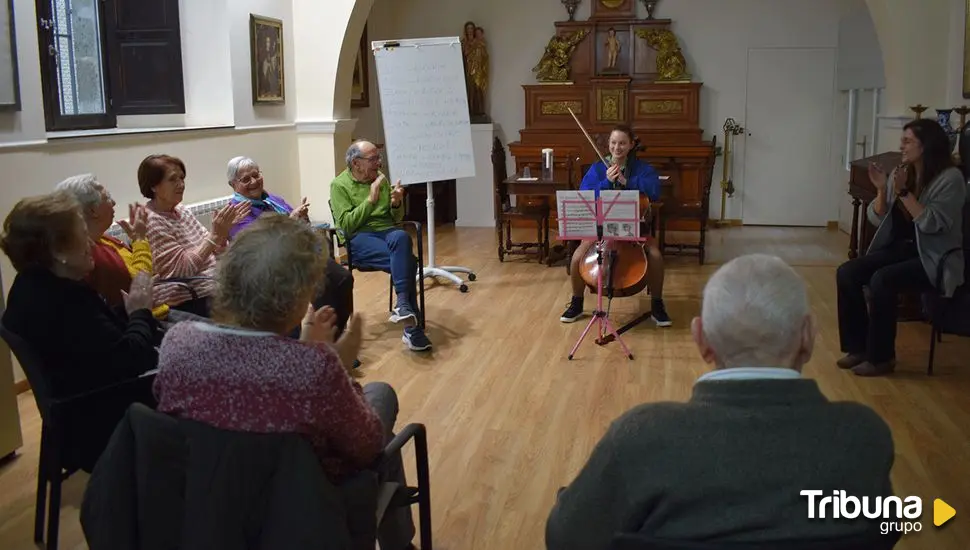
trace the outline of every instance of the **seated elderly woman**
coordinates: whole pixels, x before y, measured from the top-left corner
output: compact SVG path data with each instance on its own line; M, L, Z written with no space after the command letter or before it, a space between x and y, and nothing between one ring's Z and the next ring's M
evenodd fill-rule
M311 442L328 477L337 485L371 465L392 437L398 411L397 395L389 385L375 381L362 388L349 368L361 345L362 329L359 317L353 317L342 335L335 339L335 313L328 307L314 310L310 303L325 272L325 240L308 225L287 216L265 216L237 235L218 263L212 324L189 322L177 323L167 332L160 349L159 371L154 387L161 411L227 430L302 434ZM401 508L384 517L378 536L382 550L407 549L415 532L408 508ZM403 463L398 455L391 466L379 473L382 479L404 482ZM299 340L288 337L290 328L299 324L302 328Z
M20 336L41 358L53 397L62 398L97 389L122 381L135 379L157 365L156 345L160 343L159 325L151 311L152 298L150 277L143 271L133 278L121 309L114 311L85 280L93 268L92 244L80 205L69 193L54 193L49 195L24 199L16 204L4 222L0 246L18 272L8 294L3 320L6 329ZM154 406L149 377L142 383L125 384L125 392L114 393L100 403L98 408L66 428L76 455L71 457L74 466L90 471L128 405L136 401Z
M110 194L93 174L83 174L70 177L60 182L54 190L71 194L79 203L88 229L89 237L93 243L92 252L95 266L85 279L105 300L109 306L115 307L123 305L123 292L129 289L133 278L140 270L152 275L153 270L151 249L146 238L147 226L147 213L139 203L129 205L129 220L119 220L118 224L127 233L129 244L105 234L114 222L115 203ZM153 315L160 320L168 318L169 308L165 303L153 308Z
M185 188L186 168L180 159L166 155L151 155L142 161L138 170L138 182L141 193L148 199L147 237L154 255L155 285L155 305L167 304L172 308L206 317L210 315L210 305L215 286L213 275L215 255L227 245L230 227L247 214L248 208L240 204L228 204L213 215L211 230L207 230L190 211L181 205ZM177 283L170 279L181 279Z
M229 160L227 168L227 179L234 192L232 203L249 203L250 209L249 214L230 228L230 240L240 231L247 227L254 221L264 215L285 215L309 224L309 203L305 197L299 207L294 209L282 197L265 192L263 175L257 163L251 158L239 156ZM328 255L325 276L326 281L323 290L314 297L313 304L315 308L330 306L336 311L338 335L345 329L348 320L353 311L353 298L354 280L351 273ZM298 327L294 335L300 334Z

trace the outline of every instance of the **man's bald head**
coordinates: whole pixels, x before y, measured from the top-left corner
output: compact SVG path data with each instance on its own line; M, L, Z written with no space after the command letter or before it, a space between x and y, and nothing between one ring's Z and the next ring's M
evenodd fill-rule
M346 165L356 180L360 181L369 182L376 178L381 167L380 151L374 143L366 140L358 140L351 144L346 153L345 157Z

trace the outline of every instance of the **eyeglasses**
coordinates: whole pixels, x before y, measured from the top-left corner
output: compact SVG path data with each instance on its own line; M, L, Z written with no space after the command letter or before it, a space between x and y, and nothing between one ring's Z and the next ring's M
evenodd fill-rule
M247 176L244 178L239 178L238 181L244 185L248 185L254 181L258 179L262 179L263 175L262 175L261 171L257 171L254 175Z

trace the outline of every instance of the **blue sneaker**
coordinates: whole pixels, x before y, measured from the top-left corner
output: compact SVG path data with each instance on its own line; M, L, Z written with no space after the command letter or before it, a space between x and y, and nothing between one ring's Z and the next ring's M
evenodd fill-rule
M414 310L408 301L400 299L397 305L393 310L389 320L394 323L398 323L405 320L410 319L417 321L417 316Z
M412 351L425 351L431 349L432 345L430 341L420 327L415 326L405 328L402 340Z

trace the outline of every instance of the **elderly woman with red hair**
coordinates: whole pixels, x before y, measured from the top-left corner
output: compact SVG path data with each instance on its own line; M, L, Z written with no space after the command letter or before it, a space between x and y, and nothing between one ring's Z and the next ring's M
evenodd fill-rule
M230 230L234 224L243 219L249 212L248 204L228 204L213 215L211 230L207 230L190 211L181 204L185 188L186 167L182 160L168 155L151 155L142 161L138 170L138 182L140 191L149 201L146 206L148 211L147 237L154 256L155 283L154 288L155 304L167 304L172 308L206 317L210 317L210 306L215 287L214 275L215 257L227 244Z

